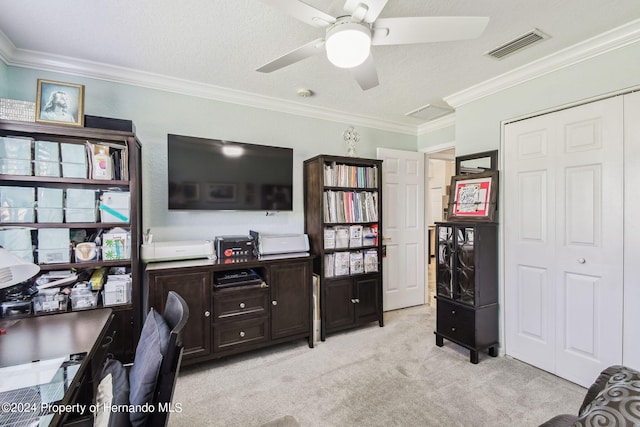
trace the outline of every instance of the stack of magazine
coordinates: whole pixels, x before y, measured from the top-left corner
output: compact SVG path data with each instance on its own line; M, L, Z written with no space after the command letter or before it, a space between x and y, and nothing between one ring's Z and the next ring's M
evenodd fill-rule
M371 249L362 251L344 251L325 254L325 277L347 276L357 274L369 273L378 271L378 253L376 249Z

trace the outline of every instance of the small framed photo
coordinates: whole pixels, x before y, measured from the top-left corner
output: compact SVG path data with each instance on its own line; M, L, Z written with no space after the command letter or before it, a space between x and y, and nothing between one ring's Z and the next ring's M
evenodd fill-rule
M84 85L38 79L37 84L36 113L35 122L80 127L84 126Z
M450 189L448 213L447 220L467 220L493 222L495 214L496 208L498 185L498 171L489 171L491 172L480 173L469 175L457 175L452 177Z

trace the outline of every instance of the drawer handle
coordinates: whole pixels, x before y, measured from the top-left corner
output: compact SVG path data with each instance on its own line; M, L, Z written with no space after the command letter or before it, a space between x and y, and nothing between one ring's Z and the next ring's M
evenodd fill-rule
M239 305L240 308L243 309L245 308L245 303L243 302L242 301Z
M452 315L455 315L456 313L455 309L454 311L453 309L451 312Z
M454 327L451 328L452 332L455 332L456 328Z
M276 300L273 300L272 303L273 306L277 306L277 304L278 304Z
M204 316L206 317L210 317L210 313L209 311L205 311Z
M240 331L239 335L242 339L243 338L245 337L245 333L244 331Z

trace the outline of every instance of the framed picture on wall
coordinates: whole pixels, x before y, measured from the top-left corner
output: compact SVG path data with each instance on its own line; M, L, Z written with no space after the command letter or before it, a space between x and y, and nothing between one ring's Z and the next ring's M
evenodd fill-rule
M80 127L84 126L84 85L74 84L41 79L38 79L37 84L36 113L36 122L51 124Z
M447 220L462 220L485 221L490 222L494 221L496 206L498 186L498 171L489 171L491 172L480 173L469 175L457 175L452 177L451 181L448 214Z

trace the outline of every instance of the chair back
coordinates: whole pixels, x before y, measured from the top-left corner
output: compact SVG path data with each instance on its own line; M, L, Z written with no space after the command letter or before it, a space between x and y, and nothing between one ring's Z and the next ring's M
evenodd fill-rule
M189 318L189 309L185 300L177 293L169 290L163 314L163 318L171 330L169 340L167 351L162 360L154 397L154 406L156 410L150 414L147 421L147 425L155 427L167 425L169 413L176 381L179 371L183 351L182 338L183 330Z

